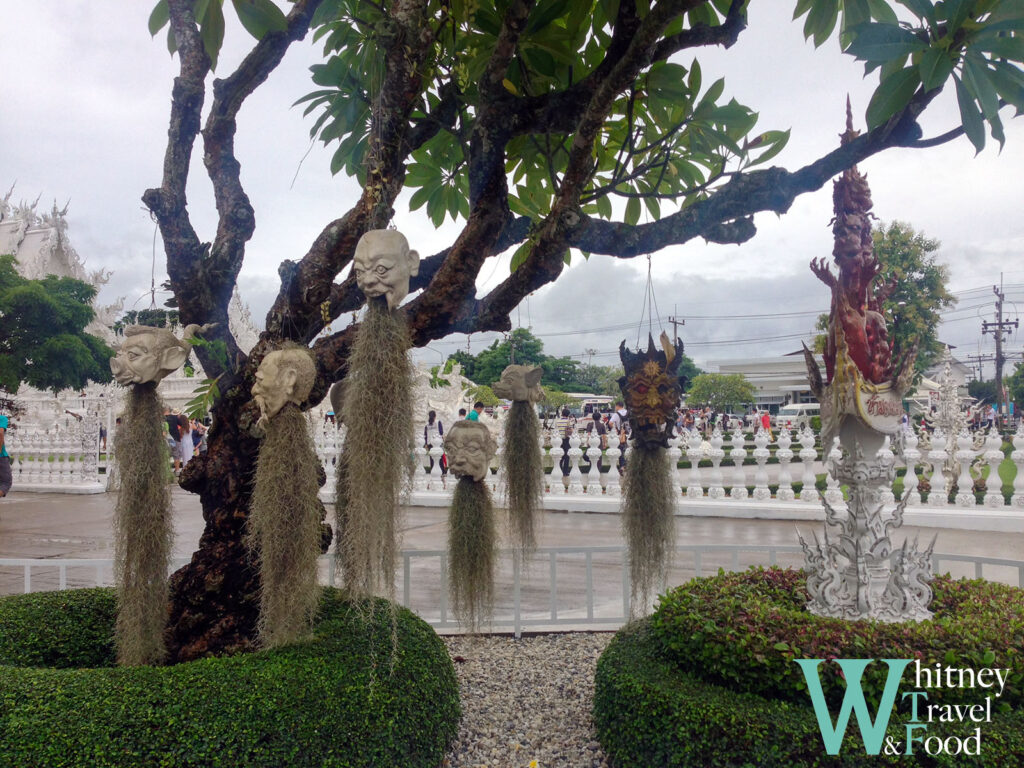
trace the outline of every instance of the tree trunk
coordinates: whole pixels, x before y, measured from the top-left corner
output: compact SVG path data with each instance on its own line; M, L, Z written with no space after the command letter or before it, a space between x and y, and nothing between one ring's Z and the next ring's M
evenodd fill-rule
M207 656L248 650L255 643L259 603L259 577L257 564L252 561L243 542L259 443L257 439L245 433L237 417L243 403L233 403L229 394L215 409L214 424L210 431L207 453L192 460L183 473L181 487L200 495L205 523L205 529L190 562L172 575L170 583L170 617L165 637L169 663L178 663Z

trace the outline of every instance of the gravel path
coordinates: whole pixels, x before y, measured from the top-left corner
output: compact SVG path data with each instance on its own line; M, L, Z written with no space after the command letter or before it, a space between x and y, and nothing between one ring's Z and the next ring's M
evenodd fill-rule
M460 684L462 716L459 732L442 765L451 768L608 768L608 764L595 738L591 717L595 664L612 637L612 633L567 633L534 636L520 639L499 636L447 637L443 639L454 661Z

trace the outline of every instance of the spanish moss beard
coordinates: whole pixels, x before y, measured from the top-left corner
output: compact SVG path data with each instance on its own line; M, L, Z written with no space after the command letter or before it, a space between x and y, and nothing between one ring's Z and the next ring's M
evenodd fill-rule
M300 640L310 634L320 599L317 564L322 542L322 505L318 497L320 463L303 414L294 403L286 403L283 409L265 423L265 435L259 450L245 544L259 564L261 578L260 613L257 627L261 646L267 648L280 646Z
M623 487L622 522L627 545L631 582L632 615L639 616L646 612L656 589L664 579L674 551L675 533L675 503L671 472L666 448L647 448L635 445L626 464Z
M335 506L338 562L345 585L354 598L382 595L395 599L394 574L400 545L401 501L410 486L413 426L413 376L408 354L411 343L407 324L402 312L388 310L385 301L369 300L366 315L357 333L349 358L349 373L346 379L343 401L343 421L346 428L345 444L338 462Z
M505 499L509 515L509 526L513 545L522 559L536 548L537 523L543 502L544 476L542 455L539 440L538 419L531 404L524 401L514 401L509 411L505 426L504 447L501 460L505 477Z
M497 541L494 509L490 492L485 483L476 481L467 476L458 479L449 513L448 561L449 565L449 600L454 614L459 623L474 634L490 619L494 601L494 573L497 556Z
M115 506L113 523L114 535L117 612L115 635L118 663L127 666L159 664L168 656L163 636L168 615L168 575L174 538L172 526L170 456L163 429L163 410L154 382L132 386L128 393L126 409L115 437L115 455L120 477L120 489Z

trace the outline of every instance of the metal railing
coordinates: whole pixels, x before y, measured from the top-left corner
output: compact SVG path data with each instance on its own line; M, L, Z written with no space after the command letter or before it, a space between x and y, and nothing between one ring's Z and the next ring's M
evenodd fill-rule
M496 576L494 613L486 632L511 632L518 638L524 630L593 629L614 629L628 621L632 611L632 589L623 545L584 547L539 547L524 564L513 550L501 550ZM413 610L440 632L457 632L460 628L448 604L448 556L446 550L403 550L396 594L400 604ZM719 569L733 572L752 565L802 565L802 549L794 545L679 545L666 582L677 584ZM0 559L0 592L32 592L34 582L47 589L110 585L113 580L113 561L108 559L14 559ZM943 564L967 564L968 568L953 567L956 576L991 579L1024 588L1024 561L947 553L933 553L933 571L941 574ZM321 583L335 585L334 555L320 557ZM21 570L21 589L10 589L18 582L17 576L4 583L4 571ZM188 561L185 557L174 560L175 569ZM69 569L83 571L69 578Z

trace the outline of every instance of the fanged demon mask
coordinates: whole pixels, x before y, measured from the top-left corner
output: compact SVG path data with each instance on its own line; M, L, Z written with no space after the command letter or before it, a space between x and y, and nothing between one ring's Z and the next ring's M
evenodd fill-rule
M648 350L634 353L627 349L623 340L619 351L625 374L618 382L626 403L635 444L644 447L666 447L681 394L681 388L676 372L682 359L683 341L677 341L673 347L666 334L662 333L660 338L662 349L657 349L650 334Z

